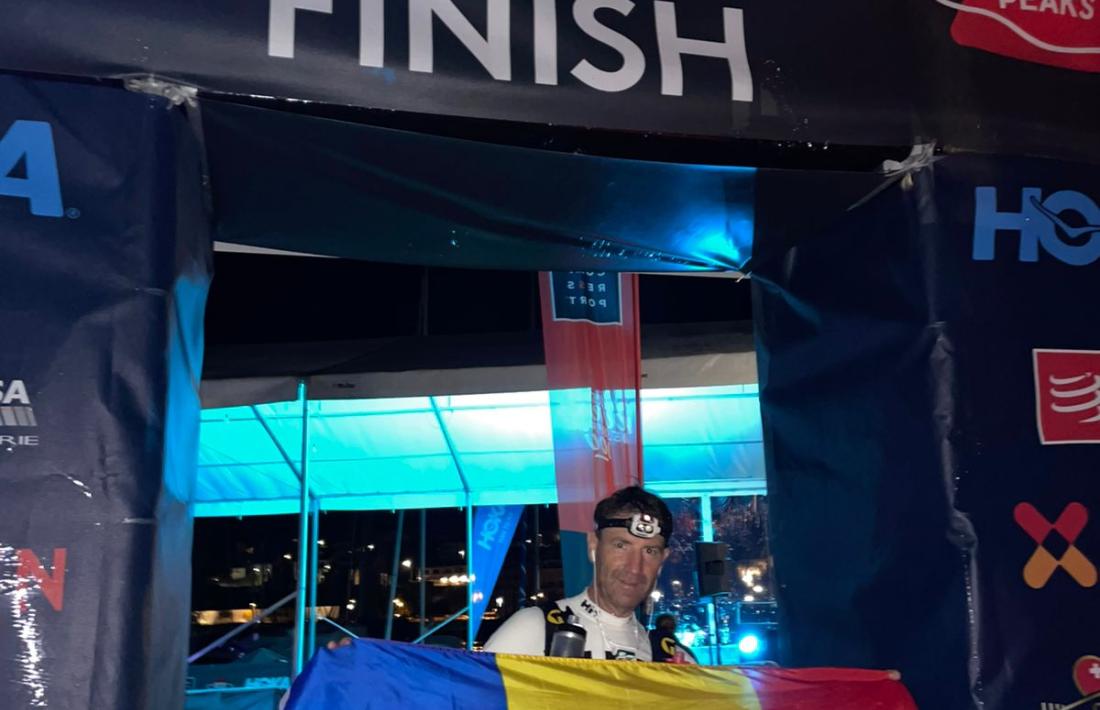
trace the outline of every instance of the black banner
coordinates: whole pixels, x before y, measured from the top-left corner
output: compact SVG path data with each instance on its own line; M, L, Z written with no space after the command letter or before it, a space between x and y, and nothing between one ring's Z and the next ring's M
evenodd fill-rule
M771 535L783 622L783 663L896 667L922 707L1052 710L1100 691L1100 584L1100 475L1096 472L1100 429L1100 318L1091 305L1100 295L1095 269L1100 253L1100 172L1077 165L1039 161L950 157L877 195L843 222L759 264L754 274L762 404L769 482Z
M831 2L706 0L255 0L245 3L216 0L54 0L49 3L6 3L0 10L0 69L107 78L151 73L193 84L207 91L289 98L425 113L602 128L813 143L894 146L929 140L960 149L1100 159L1094 128L1100 104L1100 25L1093 0L1003 2L998 0L835 0Z
M574 155L418 134L220 102L206 102L201 109L219 239L223 241L352 258L456 267L614 271L736 269L748 259L752 246L754 169L648 162ZM470 308L494 308L497 296L491 282L470 298Z
M0 83L0 283L4 345L0 352L0 601L0 693L5 708L174 708L182 705L188 627L191 523L188 508L196 465L202 315L208 281L207 230L199 193L198 153L185 120L163 100L107 88L4 78Z

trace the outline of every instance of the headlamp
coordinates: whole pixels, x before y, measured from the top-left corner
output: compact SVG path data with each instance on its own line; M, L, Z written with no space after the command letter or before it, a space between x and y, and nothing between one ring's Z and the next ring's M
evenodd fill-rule
M597 520L597 530L616 527L626 528L633 536L644 539L652 539L661 534L662 530L660 524L654 516L643 513L635 513L629 518L601 518Z

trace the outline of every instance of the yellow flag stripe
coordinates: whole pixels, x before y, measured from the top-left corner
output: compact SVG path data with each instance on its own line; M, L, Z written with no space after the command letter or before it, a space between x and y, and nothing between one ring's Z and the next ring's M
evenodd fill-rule
M718 708L725 710L761 710L761 705L749 679L734 669L672 664L532 657L497 654L496 661L503 680L509 710L606 710L610 707L654 707L666 703L701 709Z

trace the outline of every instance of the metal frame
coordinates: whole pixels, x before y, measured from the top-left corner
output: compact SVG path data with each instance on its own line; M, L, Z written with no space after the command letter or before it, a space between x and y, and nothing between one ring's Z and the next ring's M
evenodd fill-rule
M400 570L400 550L402 545L405 510L398 510L398 519L393 554L393 561L389 583L389 596L384 639L391 640L398 577Z
M187 663L190 664L196 661L211 651L223 645L228 641L252 626L259 623L265 618L277 610L296 597L296 593L291 593L264 610L260 612L259 616L255 616L249 621L239 625L217 639L199 651L191 655L187 659Z
M291 600L295 599L295 632L291 671L291 682L297 677L313 654L316 646L317 600L319 517L324 501L312 494L309 478L310 438L310 418L307 380L299 379L297 397L301 404L301 455L298 462L294 461L278 439L258 407L251 406L254 415L300 483L299 513L298 577L297 590L267 609L257 618L235 629L188 659L189 663L258 622ZM699 498L702 541L713 541L712 496L766 494L766 488L758 481L725 481L720 485L702 492L697 482L667 483L646 487L659 494ZM462 485L461 498L465 515L466 541L465 564L468 578L472 575L474 554L473 527L474 500L472 491L454 442L444 421L437 397L431 395L429 402ZM466 589L466 605L442 622L426 630L426 580L423 575L426 564L426 509L420 508L419 541L419 636L413 643L419 643L465 614L473 614L473 583L468 583ZM399 508L385 637L391 639L398 576L401 568L400 551L403 540L405 508ZM708 626L712 660L721 663L721 645L718 638L716 606L713 599L708 602ZM465 648L472 650L475 642L473 618L468 618ZM356 634L324 616L320 619L334 626L351 637L358 638ZM537 512L534 536L538 537ZM537 566L535 587L539 584Z
M708 636L710 640L710 650L711 660L718 665L722 664L721 645L717 625L717 607L715 599L711 597L707 601ZM714 542L713 515L711 505L711 494L700 494L700 523L702 542Z
M432 395L429 399L432 409L461 482L465 493L465 507L466 543L465 558L467 573L466 598L466 606L470 613L468 617L466 645L467 650L473 650L475 639L472 611L474 606L472 597L473 591L473 585L470 579L474 554L473 543L473 509L471 488L452 438L449 431L444 422L436 397Z
M309 472L309 426L308 391L305 379L299 381L298 394L302 404L302 419L300 477L301 485L299 519L298 580L295 613L295 641L291 672L291 683L301 672L305 664L306 601L308 583L310 547L316 547L316 543L310 546L310 493L308 476Z

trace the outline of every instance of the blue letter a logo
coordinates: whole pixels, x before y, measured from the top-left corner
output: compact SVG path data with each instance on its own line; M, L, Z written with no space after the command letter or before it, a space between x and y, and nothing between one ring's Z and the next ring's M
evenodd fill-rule
M0 141L0 195L28 199L31 214L39 216L62 217L63 211L58 171L51 128L48 123L37 121L16 120ZM10 176L20 159L24 159L25 177Z

